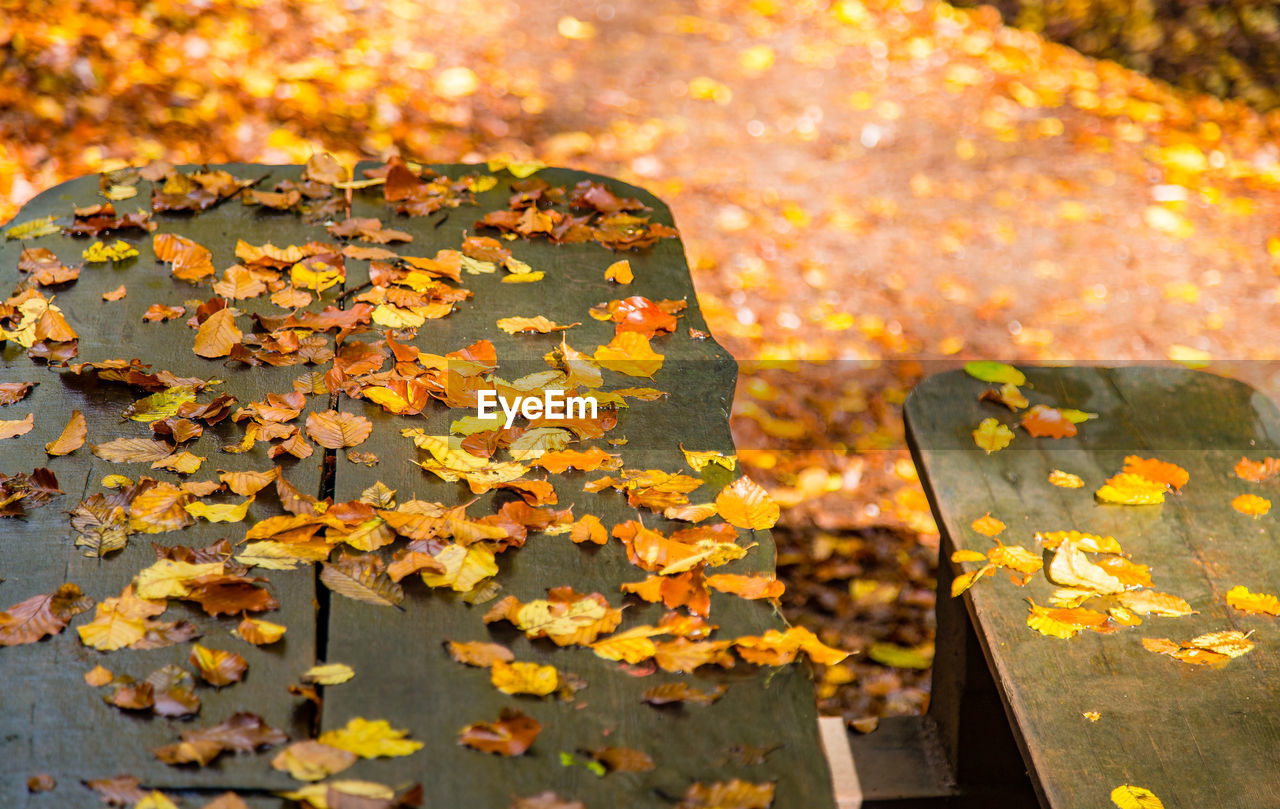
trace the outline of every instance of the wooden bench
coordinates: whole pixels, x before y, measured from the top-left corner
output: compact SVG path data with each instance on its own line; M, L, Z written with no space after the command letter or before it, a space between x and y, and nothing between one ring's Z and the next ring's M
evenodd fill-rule
M1124 784L1149 789L1168 807L1280 806L1280 659L1276 618L1228 608L1224 596L1234 585L1274 593L1280 578L1274 513L1254 518L1231 507L1239 494L1273 495L1275 483L1251 483L1233 474L1237 460L1280 456L1280 413L1270 401L1241 382L1177 367L1027 367L1024 391L1032 402L1096 413L1073 438L1030 437L1004 405L977 399L990 385L957 370L924 379L904 405L909 442L942 535L932 702L925 718L882 722L879 730L851 740L867 806L1036 806L1072 809L1111 807L1110 793ZM1025 587L1014 586L1003 571L979 580L959 599L948 595L955 577L980 565L948 562L955 551L987 552L996 544L970 526L987 512L1007 525L997 539L1041 554L1035 532L1076 530L1115 538L1135 563L1149 566L1155 590L1184 598L1197 613L1182 617L1143 616L1141 625L1101 634L1086 630L1069 639L1045 636L1028 627L1028 599L1045 607L1055 586L1039 571ZM1183 467L1190 481L1158 505L1112 505L1095 498L1094 491L1122 469L1127 456L1153 457ZM1256 649L1222 666L1191 665L1144 649L1143 638L1168 638L1178 642L1221 629L1251 632ZM973 429L992 416L1012 427L1016 436L1008 448L988 454L974 445ZM1081 476L1083 488L1058 488L1047 481L1054 469Z
M295 740L343 727L353 718L386 719L426 746L410 756L361 760L334 778L423 785L428 806L506 809L514 799L550 790L591 807L671 807L697 782L774 782L777 809L833 808L831 776L819 742L812 684L804 667L706 666L689 676L628 667L578 647L559 648L483 619L494 601L472 605L460 594L407 580L401 608L374 605L331 594L314 566L265 573L279 608L262 616L289 628L280 643L254 647L228 635L241 616L209 617L192 604L172 602L163 618L194 621L209 647L241 653L249 665L245 681L223 688L197 687L203 708L190 722L112 708L82 677L97 664L138 679L167 663L187 666L189 642L149 651L95 652L76 637L92 610L44 641L0 649L0 807L99 806L79 781L128 774L197 806L223 790L236 789L253 806L279 806L272 793L301 785L268 763L277 750L221 757L206 767L165 765L150 750L177 741L180 731L219 723L239 711L251 711ZM670 395L657 401L632 400L607 438L627 438L618 448L602 440L577 443L622 453L627 468L689 471L678 447L733 452L727 421L736 370L731 357L711 339L692 339L690 329L705 331L678 238L663 238L643 249L617 253L593 242L557 245L539 239L509 242L516 257L547 275L539 284L503 284L504 271L462 277L475 295L442 320L429 320L406 344L433 355L456 351L482 338L494 343L504 377L548 368L542 357L561 343L560 333L505 335L494 326L500 317L540 315L574 327L569 343L587 351L612 339L615 324L589 316L592 305L633 295L688 301L675 334L654 340L666 363L652 383ZM74 581L96 602L115 596L156 557L150 543L199 549L225 537L239 543L248 527L284 512L272 486L261 491L243 523L197 522L183 531L132 536L123 550L98 560L76 548L66 514L114 473L177 482L187 479L140 464L108 463L84 447L67 456L48 458L44 450L76 408L86 415L90 445L121 436L149 437L146 425L121 419L141 392L34 362L11 340L0 355L0 382L40 382L25 400L0 410L2 420L36 414L32 433L0 443L4 474L50 468L65 495L21 518L0 520L0 609ZM86 265L75 282L46 289L79 337L77 363L138 358L156 371L219 380L240 406L291 390L302 373L328 371L332 363L255 367L193 354L190 303L182 317L159 324L142 321L149 306L210 298L209 287L175 280L153 252L153 234L135 230L103 234L107 245L120 238L137 248L137 258ZM330 408L370 419L374 432L357 450L378 456L372 468L320 447L308 458L269 459L266 441L239 455L220 451L245 433L229 419L210 426L188 449L207 460L191 479L216 479L217 470L264 470L279 462L289 482L304 494L346 503L380 482L399 496L468 506L473 518L493 513L512 493L472 495L463 483L446 483L413 465L422 457L400 430L409 426L444 435L463 411L427 408L423 416L395 416L370 401L337 394L309 396L296 424ZM526 547L498 556L500 593L529 601L562 584L624 604L619 584L643 578L616 539L599 548L532 532ZM474 166L431 166L444 178L477 177L475 202L421 216L395 216L377 186L352 191L350 216L378 218L414 240L387 246L403 255L430 257L458 246L488 212L507 210L515 176ZM158 233L178 233L210 249L218 274L236 261L236 241L282 247L336 239L294 211L276 211L230 198L199 213L157 213ZM508 697L491 686L489 672L452 661L443 643L495 639L509 645L519 660L551 664L587 684L571 700ZM543 730L528 754L509 759L459 746L462 726L496 717L511 706L541 721ZM576 518L595 513L607 528L638 517L623 495L583 493L584 481L604 475L570 472L547 476ZM99 177L85 177L53 188L25 205L15 224L55 215L67 226L73 208L103 203ZM713 593L712 619L724 638L783 627L770 604ZM93 240L57 234L0 245L6 289L16 286L22 248L47 248L71 266ZM646 191L582 172L546 168L535 176L556 188L597 181L647 207L652 222L672 225L669 209ZM728 690L714 705L655 708L642 702L644 691L666 681ZM343 662L356 670L349 683L325 688L320 708L287 691L316 662ZM316 295L299 313L352 303L369 286L370 261L347 258L345 279ZM637 748L653 756L655 770L599 775L581 751L606 746ZM744 532L741 544L755 547L725 572L773 572L774 547L767 531ZM302 166L213 166L257 181L256 190L299 178ZM255 316L278 317L288 312L261 296L232 302L247 333ZM694 502L704 502L740 474L710 466ZM624 627L661 618L662 608L628 600ZM628 258L637 280L625 288L603 278L604 268ZM145 210L157 184L143 179L136 198L116 203L120 211ZM26 779L42 772L55 777L56 790L29 792ZM345 343L385 339L377 325ZM644 510L646 526L678 527ZM102 297L122 283L128 293L112 303Z

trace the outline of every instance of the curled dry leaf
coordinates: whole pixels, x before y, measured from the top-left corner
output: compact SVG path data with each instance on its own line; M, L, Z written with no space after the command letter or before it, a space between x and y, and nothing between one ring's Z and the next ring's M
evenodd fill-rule
M249 753L260 747L268 747L281 744L288 740L287 734L269 726L259 717L251 713L242 712L221 723L205 729L182 730L180 742L155 749L153 753L162 762L173 765L192 763L202 766L207 765L225 751Z
M87 435L87 424L84 415L78 410L73 410L67 424L57 438L45 445L46 453L51 456L65 456L80 448L85 442Z
M253 645L268 645L279 641L284 635L286 631L286 626L259 619L250 618L246 616L233 632L236 636Z
M294 743L285 748L272 759L271 764L273 768L290 774L294 779L304 781L318 781L348 768L358 760L358 756L350 751L334 747L316 740L302 740Z
M542 726L538 721L516 710L510 709L503 709L498 720L493 722L477 722L463 728L459 740L460 744L480 751L506 756L517 756L526 752L539 735Z
M1248 614L1257 614L1280 615L1280 599L1273 595L1264 593L1251 593L1247 587L1239 585L1229 590L1225 597L1228 606Z
M199 644L194 644L188 660L196 668L202 679L214 687L221 687L240 681L247 669L247 663L240 654L205 647Z
M0 406L13 404L25 398L38 383L32 382L8 382L6 383L0 383Z
M0 439L12 438L24 435L32 430L34 426L34 414L28 414L24 419L14 420L0 420Z
M720 684L710 691L704 691L692 688L683 682L673 682L649 688L643 693L643 700L650 705L659 706L677 703L689 703L699 705L710 705L722 697L728 690L728 685Z

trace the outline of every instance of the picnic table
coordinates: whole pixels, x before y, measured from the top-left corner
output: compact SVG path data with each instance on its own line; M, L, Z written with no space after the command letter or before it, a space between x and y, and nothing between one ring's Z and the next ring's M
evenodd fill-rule
M998 387L956 370L924 379L904 405L909 443L941 532L937 653L928 716L884 722L878 731L852 740L867 805L1009 805L1082 809L1112 807L1112 791L1125 786L1149 790L1168 807L1280 806L1280 677L1276 617L1229 608L1225 595L1238 585L1269 594L1280 580L1274 513L1251 517L1231 505L1241 495L1268 497L1276 484L1243 479L1234 470L1242 457L1257 462L1280 455L1280 414L1272 402L1242 382L1180 367L1071 367L1020 367L1029 403L1094 413L1071 438L1033 437L1017 426L1022 416L979 394ZM1107 619L1099 628L1052 638L1029 627L1029 601L1046 609L1057 586L1044 575L1054 555L1035 536L1072 530L1114 539L1133 564L1149 566L1150 589L1185 599L1193 613L1176 617L1132 613L1113 612L1115 597L1094 597L1082 603ZM1185 469L1187 481L1152 505L1108 503L1094 492L1124 469L1128 458L1156 459ZM1004 568L978 580L958 598L949 597L953 580L974 572L998 542L1022 546L1047 563L1021 586L1022 575ZM1213 657L1214 665L1197 665L1185 641L1209 632L1244 632L1255 647L1239 658ZM975 445L974 430L990 417L1012 428L1010 445L989 453ZM1070 489L1048 483L1055 470L1079 476L1083 485ZM994 539L977 530L987 514L1005 524Z
M204 169L250 180L265 196L242 201L239 190L191 183L194 167L177 167L165 177L82 177L44 192L24 207L15 224L56 216L57 233L8 239L0 249L6 286L37 289L77 335L74 358L56 339L37 341L36 358L12 335L0 355L0 382L38 382L23 399L0 409L0 420L34 415L34 429L0 444L5 476L47 467L61 493L0 522L0 609L73 582L97 605L118 597L163 548L204 549L225 538L238 553L250 527L289 516L284 499L389 504L414 499L463 507L473 521L521 498L508 489L478 493L418 468L429 456L401 433L407 427L442 436L468 411L437 403L399 415L330 381L335 348L349 363L374 357L364 375L422 353L441 356L488 340L504 380L543 370L562 339L586 353L614 337L615 322L590 316L591 306L632 296L687 302L674 332L652 340L666 360L651 382L665 396L627 399L614 428L571 445L621 454L625 468L692 473L680 449L734 452L727 422L737 366L705 332L679 239L663 237L630 250L538 239L501 240L527 269L546 273L537 283L503 283L509 272L489 266L460 279L474 297L449 300L449 315L413 324L348 320L362 294L385 288L386 262L345 256L345 275L324 283L325 268L310 264L299 277L308 297L234 296L251 278L224 273L249 246L375 245L326 233L325 223L366 217L405 235L377 246L403 256L428 257L459 248L465 235L501 236L476 224L521 193L532 194L531 210L566 205L545 190L599 183L657 225L673 226L669 209L646 191L594 175L555 168L529 173L466 164L400 168L437 184L449 201L425 200L416 215L396 214L377 180L329 193L303 182L304 167L233 164ZM644 579L616 538L600 546L530 529L525 546L498 554L494 588L427 587L415 575L402 580L403 601L390 605L347 598L324 584L322 564L247 571L279 606L253 616L288 627L281 641L255 646L229 634L248 612L211 616L191 601L169 600L161 620L193 623L199 638L154 648L99 651L77 637L96 605L41 641L0 647L0 806L64 807L101 805L81 781L127 774L194 807L230 789L252 806L281 806L275 794L305 785L269 763L284 743L219 756L206 766L165 764L151 751L179 742L181 734L250 712L294 741L345 728L352 719L385 720L425 747L406 756L363 758L330 780L365 780L399 790L420 783L428 806L505 809L517 799L549 791L591 807L670 807L683 801L692 784L774 783L773 807L815 809L834 806L829 768L819 743L811 678L801 665L703 665L690 674L602 658L585 645L558 646L484 617L506 595L528 603L563 585L625 607L622 628L658 622L666 609L624 596L619 585ZM150 515L130 526L127 545L104 554L76 544L68 514L93 495L109 496L146 476L174 487L231 472L269 470L277 464L292 490L270 485L257 492L242 522L193 519L182 529L147 534ZM246 424L271 419L211 419L182 449L205 461L193 474L101 459L90 448L120 438L153 439L147 422L124 417L134 402L173 386L175 378L204 380L196 404L229 393L237 409L300 389L307 395L294 420L299 438L245 443ZM193 642L241 655L248 666L243 680L220 688L198 682L199 713L183 719L119 709L106 701L126 676L140 680L166 664L187 668ZM553 665L570 687L559 697L511 696L494 689L489 670L455 662L446 642L502 642L519 661ZM553 508L597 516L606 530L632 519L668 533L686 524L631 506L622 492L585 493L590 474L572 470L541 475L559 494ZM228 305L254 356L280 359L262 339L290 330L312 351L301 364L196 355L192 329ZM459 745L460 729L518 708L543 728L525 755L499 756ZM714 637L758 636L785 626L769 601L710 593ZM73 282L39 285L17 268L24 249L47 248L62 265L76 265L94 240L109 249L118 238L138 252L129 258L85 264ZM373 430L358 446L281 452L281 444L306 440L308 418L328 412L367 418ZM176 233L209 250L216 273L186 282L156 257L155 235ZM145 210L155 231L124 226L72 236L72 211L126 195L105 218ZM772 574L775 551L767 529L733 532L746 554L715 572ZM644 693L663 683L682 683L720 697L711 704L646 705ZM606 773L589 751L606 747L637 749L653 758L654 769ZM348 683L299 690L299 676L317 663L345 663L356 673ZM88 443L66 456L45 454L75 409L85 415ZM494 326L498 318L539 315L574 327L566 332L505 334ZM707 502L741 474L711 463L700 472L695 502ZM604 268L625 257L636 279L626 287L604 278ZM154 304L183 307L182 315L160 322L143 321ZM100 664L115 683L91 687L84 676ZM50 774L57 788L29 792L29 777ZM204 499L233 506L247 499L222 493ZM385 562L406 540L371 551ZM212 282L232 293L211 307ZM136 358L147 367L112 367Z

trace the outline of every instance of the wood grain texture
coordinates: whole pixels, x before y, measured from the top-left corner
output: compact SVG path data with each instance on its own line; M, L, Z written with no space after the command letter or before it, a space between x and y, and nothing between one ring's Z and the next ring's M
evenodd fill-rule
M1010 447L988 456L974 446L970 433L982 419L993 416L1012 426L1016 420L1004 408L976 400L987 385L956 371L923 381L905 404L909 439L940 527L954 548L987 551L992 542L968 527L987 511L1008 525L1000 540L1034 549L1034 532L1072 529L1114 536L1136 563L1150 565L1155 589L1184 597L1199 614L1178 618L1147 617L1141 626L1106 635L1085 632L1069 641L1042 636L1025 626L1028 597L1043 605L1054 587L1041 574L1025 588L1014 587L1003 574L981 580L964 598L1045 805L1066 809L1109 808L1109 792L1123 783L1146 787L1172 807L1280 807L1280 658L1276 618L1244 615L1227 607L1223 596L1234 584L1272 593L1280 576L1274 513L1255 520L1231 509L1231 498L1246 491L1274 497L1276 484L1252 484L1233 476L1238 459L1280 455L1280 413L1272 402L1240 382L1179 368L1112 367L1026 368L1030 401L1099 413L1071 439L1031 438L1021 429ZM1154 457L1183 466L1191 481L1159 506L1123 506L1098 503L1092 492L1122 467L1125 455ZM1257 649L1220 669L1192 666L1144 650L1142 637L1165 637L1179 641L1222 628L1252 632ZM1055 488L1046 481L1053 468L1082 476L1082 489ZM1089 710L1102 714L1097 723L1081 716Z
M93 618L90 609L59 635L35 644L0 649L0 805L7 807L95 806L99 801L78 780L131 773L153 787L288 788L295 782L267 765L270 755L224 756L207 768L171 767L158 762L149 750L177 740L181 729L213 725L240 710L252 710L296 738L308 732L307 721L285 688L315 660L314 574L305 567L295 572L272 572L269 586L281 606L267 617L288 627L286 638L273 646L254 647L228 634L240 617L209 618L195 605L173 602L161 620L191 619L205 631L201 644L242 654L249 665L244 682L222 689L197 686L203 704L198 716L186 721L134 716L105 704L101 696L111 690L87 687L81 676L96 664L139 679L169 662L188 666L189 643L151 651L99 652L80 644L75 628ZM33 363L18 345L4 343L1 381L40 381L30 397L0 410L6 420L34 412L37 426L30 434L0 443L3 470L10 473L44 465L55 472L65 495L23 518L0 520L0 609L71 580L96 601L117 595L138 571L155 560L152 544L204 547L223 537L240 542L247 524L282 512L271 490L260 492L245 523L217 524L202 521L182 531L131 537L126 549L99 561L75 548L67 514L84 496L100 491L103 476L114 473L177 482L183 478L144 463L114 464L92 456L89 445L120 437L151 437L147 424L124 420L121 414L141 393L115 383L100 383ZM262 399L267 392L286 392L303 368L237 367L195 356L186 317L158 325L141 321L148 305L210 298L212 290L173 280L166 266L154 261L151 234L129 231L117 235L138 248L140 256L117 265L87 264L76 283L55 289L55 301L80 336L79 361L140 358L155 370L225 380L219 391L233 393L241 403ZM159 232L176 232L211 248L218 271L234 262L235 237L283 244L317 237L317 229L277 216L264 217L238 202L227 202L199 216L159 215ZM228 420L208 429L189 449L208 459L191 480L217 479L217 469L269 469L265 443L244 454L222 453L219 445L238 439L244 432ZM15 222L51 214L69 216L71 208L98 202L96 176L60 184L27 204ZM67 457L47 458L43 445L59 434L73 408L83 411L88 423L88 443ZM321 452L307 460L283 462L287 478L305 492L319 491ZM49 235L27 245L52 249L65 263L77 264L90 239ZM10 290L18 281L19 242L0 244L0 285ZM26 777L37 772L54 773L60 786L52 792L27 794ZM124 282L129 292L121 302L103 302L100 294ZM148 207L146 192L117 206L121 212ZM261 176L264 167L228 167L241 176ZM240 301L243 311L270 310L266 302Z
M489 604L467 606L457 595L408 581L404 612L331 597L328 658L356 665L356 680L327 690L323 725L337 728L354 716L388 719L428 745L422 752L406 758L358 763L351 775L389 782L421 780L433 805L504 808L516 797L553 789L590 807L669 807L693 781L727 780L778 781L775 808L831 807L831 782L818 740L812 684L802 668L761 669L741 663L729 672L705 667L695 675L630 676L585 648L556 648L547 641L531 642L503 625L485 626L481 619ZM497 317L542 314L560 323L583 323L565 334L571 346L589 353L612 338L614 324L595 321L586 312L595 303L634 295L690 301L677 333L653 341L666 360L652 383L672 396L657 402L634 402L607 438L627 437L625 447L586 441L622 454L627 468L687 469L678 447L732 451L727 419L737 370L731 358L715 342L691 340L686 328L704 329L679 242L665 239L650 250L619 255L595 244L557 246L522 240L508 243L516 257L547 273L546 281L521 287L502 284L499 276L463 276L476 295L453 314L421 329L415 345L441 354L483 338L494 341L504 379L547 368L540 357L560 342L560 335L505 335L494 327ZM618 585L643 578L615 539L601 549L576 547L566 536L531 535L526 547L499 555L501 592L526 600L544 597L547 587L571 585L580 592L601 592L614 606L628 602L623 628L656 621L663 611L623 597ZM374 452L382 461L373 469L351 464L339 452L335 500L353 499L378 479L401 495L451 503L473 500L465 485L444 483L412 465L418 450L398 430L409 425L445 435L451 420L469 413L434 407L426 417L398 418L367 402L343 400L343 408L374 421L374 436L358 449ZM518 659L551 664L588 682L572 703L502 695L489 684L488 672L454 663L441 645L447 639L509 642ZM544 730L527 755L506 760L457 746L458 731L469 722L494 719L508 705L542 721ZM441 228L421 219L393 219L416 238L399 252L420 256L460 245L463 233L487 210L506 207L509 178L478 199L479 209L456 208ZM583 483L606 473L549 475L559 495L559 509L573 503L575 516L597 514L607 527L638 516L620 494L582 492ZM604 746L630 746L649 752L658 768L650 773L596 776L581 766L561 767L559 753ZM719 637L754 634L783 624L767 605L713 593L712 620L721 626ZM711 706L657 710L641 702L642 692L656 684L683 679L702 689L729 683L727 696ZM666 206L643 190L579 172L546 169L537 176L554 185L572 185L583 179L604 180L622 196L637 197L654 210L654 221L672 222ZM760 545L727 571L773 570L774 548L768 532L747 532L743 539ZM779 746L763 765L744 767L725 761L734 745ZM604 268L625 257L635 270L636 282L625 288L603 281ZM696 503L709 500L733 475L707 471L705 484L691 495ZM485 494L468 510L477 517L492 513L508 496ZM608 373L606 388L651 383ZM668 531L677 526L645 510L643 523ZM379 206L365 201L353 215L384 215ZM455 176L474 167L432 167ZM349 285L361 281L349 270Z
M634 677L583 649L556 649L480 620L488 605L468 606L457 596L410 583L404 612L361 604L317 589L313 569L268 574L281 609L266 616L290 627L284 643L258 649L227 635L237 618L209 619L176 603L163 618L192 618L206 630L205 644L240 652L250 663L246 681L219 691L201 686L202 712L193 722L130 717L108 706L80 677L96 663L136 677L186 657L190 646L101 654L80 644L74 630L93 615L79 616L60 636L0 653L0 807L96 806L77 780L131 772L155 788L256 789L253 807L281 804L261 791L297 785L267 765L271 755L228 756L202 769L161 766L148 752L186 727L211 725L237 710L252 710L296 739L307 735L306 715L284 688L318 658L354 666L356 679L327 690L321 725L329 730L358 715L410 729L428 748L407 758L362 762L342 775L399 784L421 780L431 805L505 809L513 797L553 789L595 807L670 807L695 780L777 781L779 809L831 807L830 780L818 741L812 682L803 668L761 669L741 663L733 670ZM690 340L687 327L704 329L679 241L664 240L649 250L619 256L595 244L559 247L522 241L511 244L515 255L548 274L545 282L524 286L500 284L500 274L463 279L478 294L446 319L427 323L414 344L442 354L484 337L493 341L509 377L546 368L540 357L560 340L557 336L507 335L495 328L497 317L538 314L580 326L569 332L570 343L589 352L612 337L612 325L588 317L590 305L630 295L690 299L678 334L654 343L667 361L655 382L672 396L658 403L635 402L610 437L625 436L627 467L681 469L678 446L733 451L727 424L737 367L715 342ZM36 431L0 444L5 472L46 464L68 494L23 520L0 521L0 607L73 580L96 600L114 595L154 557L147 537L133 537L125 551L102 560L85 559L74 546L64 511L98 488L105 473L177 477L139 464L110 464L91 455L87 446L67 457L46 460L42 445L58 433L73 407L87 414L90 442L149 434L145 425L121 420L120 411L141 394L60 374L32 363L12 344L4 346L0 381L41 380L30 399L0 411L0 419L36 412ZM283 391L309 366L241 368L195 356L186 317L160 325L141 322L148 305L209 298L212 291L175 281L151 253L151 234L123 233L141 256L115 265L89 265L75 284L57 290L57 301L80 336L80 361L138 357L158 369L225 380L221 388L245 402ZM306 461L285 463L287 477L302 491L347 501L378 479L407 496L457 503L474 499L463 487L436 481L411 464L417 450L398 431L404 425L446 433L451 415L438 408L409 424L361 401L341 404L374 420L374 436L358 448L382 458L373 470L351 464L340 450L332 480L322 477L322 449ZM502 591L529 600L562 583L624 603L619 584L644 578L615 543L599 549L576 547L565 537L532 536L526 548L500 556ZM322 227L232 200L197 216L159 215L160 231L184 235L211 249L218 272L233 263L235 240L283 245L330 239ZM443 641L491 638L511 644L519 659L549 662L589 683L573 703L504 697L488 683L488 673L452 662ZM431 217L405 218L385 210L376 191L356 193L353 215L377 216L416 237L397 252L418 256L457 246L484 211L505 207L511 177L502 174L499 186L470 205ZM502 706L518 706L546 726L530 755L512 761L463 749L455 741L463 724L496 717ZM655 757L656 772L598 777L580 765L562 767L558 753L608 745L637 747ZM607 527L637 516L620 495L584 493L581 483L597 475L553 476L563 506L599 515ZM724 637L762 632L783 622L767 605L716 594L712 614ZM680 678L702 687L729 683L728 695L712 706L655 710L640 701L644 689ZM191 449L209 459L193 479L214 477L217 469L268 469L264 444L247 455L227 455L217 448L242 432L223 422ZM238 542L247 526L280 511L274 496L264 490L241 525L206 524L153 538L162 543L203 546L225 535ZM60 185L27 204L15 223L98 201L96 176ZM745 532L743 540L759 546L725 571L773 570L775 549L767 532ZM31 242L74 264L90 241L51 235ZM329 290L309 308L318 310L366 281L367 262L348 260L348 283ZM605 266L627 257L638 274L635 285L620 288L602 280ZM730 762L731 747L778 747L761 766ZM300 167L222 166L238 176L297 177ZM13 287L20 244L0 244L0 274ZM29 796L24 780L39 771L56 775L59 789ZM624 626L655 621L663 611L638 603L628 606ZM708 500L734 476L711 470L694 500ZM655 208L657 221L672 222L668 209L645 191L609 183ZM557 185L603 177L546 169L540 176ZM473 515L490 514L501 499L487 494L470 507ZM280 313L263 299L235 302L240 310ZM99 296L124 282L129 290L122 302L104 303ZM147 207L148 182L138 198L116 205L121 212ZM436 166L446 174L475 173L476 166ZM317 624L317 607L327 601L328 624ZM328 409L324 396L310 399L308 410ZM666 525L646 511L645 525ZM637 382L616 376L613 388ZM200 805L195 792L183 805Z

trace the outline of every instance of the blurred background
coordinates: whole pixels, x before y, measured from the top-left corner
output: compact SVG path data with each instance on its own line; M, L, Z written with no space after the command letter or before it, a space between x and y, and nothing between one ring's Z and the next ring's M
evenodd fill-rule
M777 533L787 615L856 655L818 674L822 711L856 720L921 711L927 704L938 537L902 439L901 402L919 376L953 360L1170 360L1224 368L1276 395L1274 324L1280 299L1280 11L1274 3L1131 0L1002 3L968 9L921 0L748 0L568 2L305 0L66 0L0 0L0 222L34 194L68 177L156 160L302 162L314 151L329 150L346 162L398 153L414 160L452 162L505 157L592 170L648 187L672 205L702 305L717 337L742 363L733 424L745 467L786 507Z

